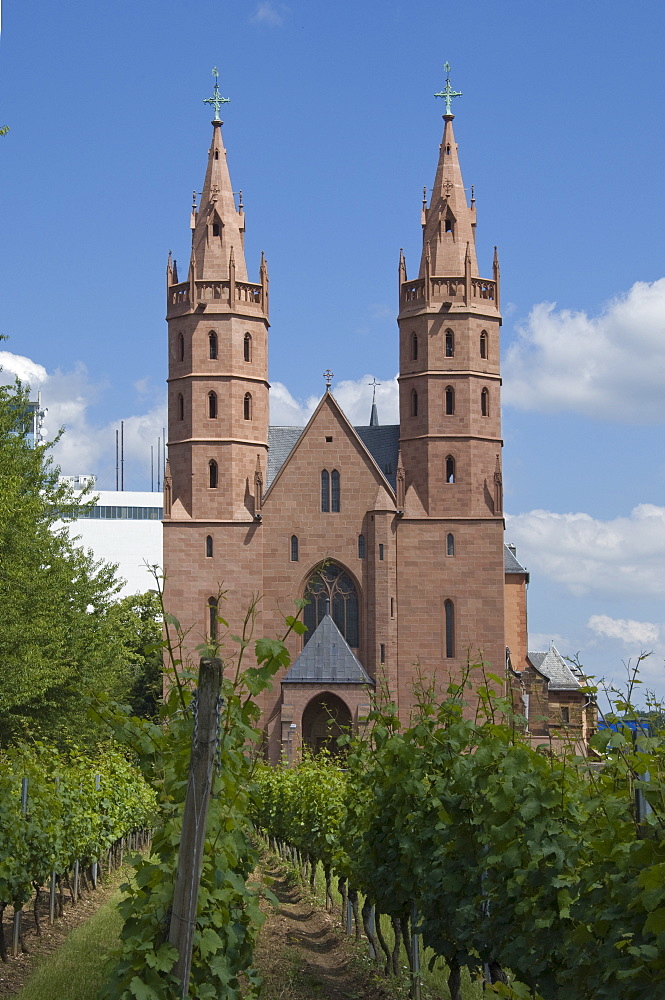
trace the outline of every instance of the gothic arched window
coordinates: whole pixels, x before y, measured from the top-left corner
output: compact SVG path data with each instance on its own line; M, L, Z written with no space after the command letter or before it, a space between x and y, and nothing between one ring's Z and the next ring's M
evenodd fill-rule
M445 644L445 654L446 658L453 658L455 655L455 612L453 602L448 598L444 603Z
M210 559L213 555L213 538L209 534L206 538L206 557Z
M449 455L446 459L446 469L445 473L446 477L446 483L455 483L456 464L453 456Z
M453 415L455 411L455 393L452 385L445 388L445 411L446 415Z
M184 361L185 346L184 345L184 335L181 333L179 333L177 343L177 358L180 362Z
M244 337L243 352L244 350L244 362L251 362L252 350L252 339L250 334L246 333Z
M414 389L411 394L411 416L418 416L418 392Z
M445 331L445 357L450 358L454 357L454 334L452 330L449 329Z
M481 392L481 416L489 416L489 393L487 388L483 388Z
M299 561L299 544L297 535L291 535L291 561Z
M331 512L340 512L340 472L334 469L331 474Z
M212 235L217 238L220 234L220 228L219 223L213 223L212 226Z
M246 393L244 397L243 406L243 416L245 420L252 420L252 397L250 393Z
M323 470L321 473L321 512L330 512L330 477L327 470Z
M218 613L218 602L216 598L210 597L208 600L208 624L209 638L214 641L217 637Z
M177 404L178 420L180 421L184 420L184 398L182 393L179 393L177 399Z
M208 392L208 412L209 418L214 419L217 417L217 394L213 391Z
M412 360L418 360L418 337L415 331L412 335Z
M447 535L446 552L447 556L454 556L455 552L455 543L454 536L451 532Z
M487 332L483 330L480 335L480 355L481 359L487 359L488 355L488 337Z
M358 558L362 559L365 558L365 537L362 533L358 537Z
M214 331L210 331L208 336L209 342L209 359L217 359L218 355L218 340L217 335Z
M218 469L217 462L212 459L209 463L209 487L212 489L216 489L218 485Z
M307 642L325 615L329 614L350 646L357 649L359 645L359 601L356 587L350 576L341 566L331 563L315 571L310 577L305 588L304 596L309 602L304 609L303 620L308 630L304 635L304 642Z

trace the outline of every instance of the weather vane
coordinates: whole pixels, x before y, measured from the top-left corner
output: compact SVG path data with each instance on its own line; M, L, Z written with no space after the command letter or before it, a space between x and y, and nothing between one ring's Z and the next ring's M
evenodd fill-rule
M446 84L445 89L441 92L434 94L435 97L445 98L446 108L445 115L448 116L452 115L451 104L452 98L462 96L462 92L455 92L452 88L450 82L450 65L447 61L444 65L444 70L446 73Z
M334 378L334 374L328 368L323 374L326 384L327 389L329 389L333 378Z
M215 66L212 71L212 74L215 79L214 89L212 98L203 99L203 103L205 103L213 105L215 109L215 115L213 122L221 122L219 115L220 108L225 103L229 103L230 99L221 96L219 91L218 82L218 71Z

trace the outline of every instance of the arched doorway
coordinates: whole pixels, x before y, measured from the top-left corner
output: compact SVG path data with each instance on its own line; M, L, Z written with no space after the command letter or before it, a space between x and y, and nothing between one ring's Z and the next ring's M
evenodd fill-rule
M333 755L342 752L344 748L339 746L338 739L341 735L349 733L352 725L351 711L340 697L328 692L316 696L310 701L305 709L302 719L302 733L303 745L315 754L325 749Z

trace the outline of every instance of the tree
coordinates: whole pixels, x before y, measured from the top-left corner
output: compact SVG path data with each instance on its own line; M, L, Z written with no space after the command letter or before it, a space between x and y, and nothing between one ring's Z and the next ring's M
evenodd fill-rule
M12 387L0 387L0 662L2 666L2 685L0 689L0 745L30 733L60 739L69 735L90 738L95 724L87 721L83 692L92 687L123 698L131 681L125 636L119 633L113 601L120 586L113 565L100 563L70 540L66 524L90 499L58 481L59 470L50 456L51 444L30 444L26 432L29 422L27 390L18 382Z
M142 594L126 596L117 601L110 609L109 613L124 644L128 686L125 698L134 715L142 718L153 719L157 716L163 692L163 649L160 599L157 590L150 590Z

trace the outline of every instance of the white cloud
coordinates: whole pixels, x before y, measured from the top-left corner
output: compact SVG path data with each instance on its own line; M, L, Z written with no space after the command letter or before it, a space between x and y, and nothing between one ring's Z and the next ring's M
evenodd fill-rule
M588 620L587 627L601 637L619 640L632 648L639 646L644 649L653 647L658 642L660 635L659 625L647 622L641 622L629 619L614 619L606 615L593 615Z
M508 348L504 366L505 383L504 402L521 409L547 411L568 410L588 416L632 423L659 423L665 421L665 277L651 283L636 282L627 293L610 301L598 317L557 307L555 303L542 303L534 307L525 325L518 329L518 340Z
M366 375L357 380L346 380L331 386L331 392L352 424L361 426L369 424L373 393L373 375ZM296 400L283 384L277 382L272 384L270 392L270 423L274 425L305 425L319 402L321 397L311 396L304 400ZM398 385L396 376L382 380L376 387L376 401L379 421L382 425L399 423Z
M288 10L283 4L275 4L267 0L263 0L258 5L256 11L249 20L254 23L272 26L279 26L284 22L284 17Z
M0 367L2 371L0 375L0 383L5 385L13 383L15 377L28 384L36 391L47 380L48 376L45 368L26 357L14 354L7 351L0 351Z
M543 509L508 517L509 540L518 546L518 557L541 576L546 576L563 585L577 597L592 593L633 597L637 594L665 597L665 507L641 503L632 510L630 516L603 521L584 513L557 514Z

